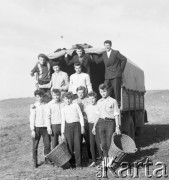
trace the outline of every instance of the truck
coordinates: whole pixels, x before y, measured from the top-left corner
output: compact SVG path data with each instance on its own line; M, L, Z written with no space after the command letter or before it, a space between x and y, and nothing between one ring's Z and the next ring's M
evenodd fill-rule
M145 88L145 84L144 71L137 65L133 62L127 58L127 62L124 70L122 75L121 96L120 116L121 128L122 133L129 135L132 139L135 139L135 136L139 136L143 133L144 125L147 121L147 113L145 109L145 103L144 96L146 91ZM64 56L65 52L72 56L76 54L76 45L73 45L71 49L65 50L67 49L59 49L54 52L55 53L48 54L48 58L52 61L60 61L61 66L62 68L61 69L66 72L70 75L75 72L74 71L73 66L69 68L66 64L64 60ZM104 72L105 70L104 63L97 64L93 63L91 63L91 72L90 76L93 89L99 96L98 86L102 83L104 82ZM84 47L85 53L89 53L92 56L96 54L99 55L105 50L101 48L94 48L91 46L87 46L87 44L79 44Z

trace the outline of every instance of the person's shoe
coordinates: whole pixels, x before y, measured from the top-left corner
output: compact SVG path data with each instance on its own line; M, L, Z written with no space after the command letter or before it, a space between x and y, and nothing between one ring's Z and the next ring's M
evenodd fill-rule
M103 160L103 157L101 156L99 157L97 157L96 160L101 161Z
M45 158L44 164L50 165L54 165L53 164L49 159Z
M92 162L89 166L90 167L95 167L96 166L96 162Z
M33 167L36 168L38 167L38 164L34 162Z

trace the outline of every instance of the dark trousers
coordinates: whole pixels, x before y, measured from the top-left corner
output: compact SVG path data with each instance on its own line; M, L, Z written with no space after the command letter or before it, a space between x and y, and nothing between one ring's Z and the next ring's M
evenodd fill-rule
M51 137L52 145L52 149L54 149L59 143L59 135L61 135L61 124L53 124L51 125L52 133Z
M103 153L100 146L101 146L101 143L99 133L99 128L97 123L96 128L96 133L95 137L96 141L97 149L99 157L102 157L103 155Z
M103 155L104 157L108 157L108 152L111 144L111 140L112 136L115 131L115 120L105 120L100 118L98 122L99 134L101 142L101 146L103 150Z
M81 166L81 129L80 122L76 122L72 123L66 123L65 128L65 137L68 144L68 147L72 156L73 157L74 157L74 153L75 151L75 156L76 166ZM73 159L71 159L70 164L72 160Z
M81 135L81 145L82 147L83 139L84 138L87 150L88 158L91 159L92 159L91 150L90 152L90 147L89 132L89 124L87 120L85 119L84 118L84 123L85 133ZM81 150L81 155L82 153L82 148Z
M97 139L98 135L99 134L94 135L92 132L93 127L94 123L89 123L89 131L90 145L90 150L92 157L92 162L96 162L96 144L97 146L98 151L100 157L101 155L102 157L102 152L100 148L100 143L98 137Z
M117 100L118 104L119 108L120 107L121 97L121 78L115 78L113 79L105 79L104 83L108 86L109 95Z
M50 145L50 136L48 135L47 128L45 127L35 127L35 138L33 138L33 158L34 162L37 162L37 153L39 142L42 135L44 146L44 155L48 154L51 150Z

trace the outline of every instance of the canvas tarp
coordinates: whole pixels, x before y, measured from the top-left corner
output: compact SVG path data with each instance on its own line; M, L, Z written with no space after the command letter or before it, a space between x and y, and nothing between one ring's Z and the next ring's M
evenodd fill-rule
M144 75L144 71L140 68L134 63L128 59L127 58L127 62L123 73L123 86L127 89L137 91L145 92L145 88Z
M134 63L128 59L126 65L125 70L124 68L123 79L123 86L127 89L137 91L145 92L144 72L141 68L140 68ZM49 59L55 59L65 55L65 53L72 55L75 50L76 49L70 49L66 50L62 50L58 52L52 53L47 55ZM96 53L96 54L100 54L104 51L106 51L102 48L87 48L83 50L85 50L85 53L91 54Z

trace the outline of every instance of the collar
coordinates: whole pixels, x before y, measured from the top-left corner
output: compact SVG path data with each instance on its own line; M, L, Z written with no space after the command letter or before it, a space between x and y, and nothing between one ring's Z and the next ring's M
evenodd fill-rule
M60 102L61 101L56 102L53 100L50 102L53 104L59 104Z

